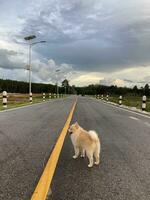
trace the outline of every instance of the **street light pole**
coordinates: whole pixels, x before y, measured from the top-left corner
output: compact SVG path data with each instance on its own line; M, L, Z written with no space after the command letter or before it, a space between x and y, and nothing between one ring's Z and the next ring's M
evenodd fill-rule
M56 69L55 73L56 71L56 92L58 98L59 92L58 79L57 72L60 72L60 69Z
M59 93L58 81L57 84L57 98Z
M31 94L31 44L29 44L29 97Z
M66 85L65 87L65 96L66 94Z
M29 58L28 63L29 61L28 65L29 75L29 100L31 104L32 102L32 95L31 80L31 54L32 46L37 44L40 43L44 43L47 41L43 41L33 42L34 43L30 42L31 40L36 38L36 36L35 35L31 35L24 38L26 41L29 41Z

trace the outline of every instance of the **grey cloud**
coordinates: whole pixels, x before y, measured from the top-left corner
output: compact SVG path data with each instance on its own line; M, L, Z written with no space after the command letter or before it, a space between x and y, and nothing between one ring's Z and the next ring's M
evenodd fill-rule
M116 0L54 0L36 0L30 1L28 0L26 10L21 17L21 26L18 31L19 32L11 35L11 39L18 40L29 34L37 34L37 40L46 40L47 43L35 46L33 50L36 55L33 59L33 61L45 58L46 60L53 59L55 62L55 66L61 66L62 63L66 63L75 70L85 72L106 72L110 75L114 72L122 69L147 65L149 68L150 58L149 54L150 50L150 26L149 19L150 3L146 0L128 0L124 1ZM35 74L42 80L50 80L48 75L49 71L46 61L42 62L39 62L35 68ZM11 68L17 68L23 64L18 60L15 65L13 62L12 57L17 57L17 55L8 55L8 52L5 52L6 55L0 57L1 61L1 67ZM135 81L126 79L125 82L129 84ZM44 71L39 72L39 69L42 64ZM18 15L20 17L20 11Z
M141 80L137 81L136 79L133 80L123 79L125 82L135 84L145 84L149 82L150 80L150 76L145 76L147 77L142 77Z
M129 83L133 83L134 81L126 79L123 79L124 81Z
M23 64L22 62L18 60L18 62L14 62L13 63L12 58L17 56L18 54L18 53L12 50L2 49L0 49L0 68L11 69L15 69L20 68L24 65Z
M35 11L34 18L32 15L27 19L21 34L25 35L33 33L37 34L38 38L43 38L47 40L47 44L40 48L36 47L37 52L48 58L53 58L57 63L65 62L73 65L75 69L81 69L87 71L114 71L119 69L147 64L150 62L149 54L150 48L150 27L148 13L144 12L145 7L140 7L141 5L138 1L122 3L119 4L118 0L113 1L95 0L94 1L90 0L87 1L81 0L72 1L68 0L59 1L55 2L52 0L43 3L38 11ZM139 15L139 9L142 14L143 15Z

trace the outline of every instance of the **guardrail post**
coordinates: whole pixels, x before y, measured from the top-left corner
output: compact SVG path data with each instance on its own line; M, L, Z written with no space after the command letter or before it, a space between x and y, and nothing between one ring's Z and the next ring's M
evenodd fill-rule
M56 93L54 93L54 98L56 98Z
M144 95L142 98L142 111L145 111L146 107L146 99L148 98Z
M103 101L103 97L104 97L102 93L101 98Z
M49 95L49 99L53 98L52 97L50 92Z
M3 91L3 107L6 108L7 108L7 92L5 91Z
M43 93L43 101L45 101L45 93Z
M31 104L32 102L32 93L30 93L29 100Z
M119 105L122 105L122 96L120 94L119 99Z
M109 95L106 96L106 101L109 101Z

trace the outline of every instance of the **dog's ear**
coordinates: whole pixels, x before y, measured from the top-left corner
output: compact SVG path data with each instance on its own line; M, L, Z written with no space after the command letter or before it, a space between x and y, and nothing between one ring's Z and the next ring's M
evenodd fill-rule
M79 125L77 121L75 124L76 129L77 128L79 128Z

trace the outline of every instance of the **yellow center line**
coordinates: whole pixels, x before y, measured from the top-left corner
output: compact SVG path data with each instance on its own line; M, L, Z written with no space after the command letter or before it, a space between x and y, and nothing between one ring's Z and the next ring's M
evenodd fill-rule
M49 189L51 185L52 179L54 175L57 164L59 157L67 132L68 129L76 106L77 100L76 100L70 112L66 122L58 139L52 152L44 170L32 196L31 199L32 200L45 200L47 196Z

